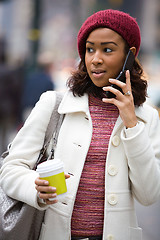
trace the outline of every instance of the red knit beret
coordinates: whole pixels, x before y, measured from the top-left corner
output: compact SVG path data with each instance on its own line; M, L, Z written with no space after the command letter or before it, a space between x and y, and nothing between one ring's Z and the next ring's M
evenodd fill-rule
M115 31L119 34L125 39L129 46L130 47L136 47L136 55L137 57L140 48L140 44L141 40L140 31L139 27L135 19L128 14L121 11L109 9L105 10L103 10L95 13L86 19L86 20L81 27L79 31L77 40L78 46L78 51L81 58L83 58L85 51L86 45L86 41L89 35L93 30L97 28L104 27L109 28Z

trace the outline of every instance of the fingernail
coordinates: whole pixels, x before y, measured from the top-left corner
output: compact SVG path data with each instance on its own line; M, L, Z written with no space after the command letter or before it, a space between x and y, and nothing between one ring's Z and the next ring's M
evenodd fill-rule
M47 185L50 183L48 181L44 181L44 184Z
M115 80L116 79L109 78L109 82L111 82Z
M52 195L53 198L57 197L57 194L55 193L53 194Z
M56 188L55 187L51 187L51 190L56 191Z

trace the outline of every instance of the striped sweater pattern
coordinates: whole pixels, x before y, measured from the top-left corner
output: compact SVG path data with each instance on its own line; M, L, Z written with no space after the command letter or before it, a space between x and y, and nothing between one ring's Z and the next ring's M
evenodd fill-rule
M86 159L80 180L73 211L71 223L71 232L72 236L76 237L97 236L102 235L103 231L104 207L104 201L105 179L105 166L109 140L114 126L116 121L119 114L117 107L112 104L107 104L96 98L92 96L89 96L89 108L92 120L93 131L92 136L91 142Z

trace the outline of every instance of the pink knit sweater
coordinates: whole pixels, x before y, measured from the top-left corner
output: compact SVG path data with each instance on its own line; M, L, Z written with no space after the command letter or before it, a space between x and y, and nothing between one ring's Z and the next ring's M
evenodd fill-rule
M89 150L86 159L82 173L79 185L74 207L72 216L71 227L71 232L72 236L78 237L82 236L97 236L102 235L103 230L104 208L104 200L105 178L105 166L109 140L114 126L116 121L119 114L117 107L111 104L104 103L100 100L90 95L89 100L89 107L92 120L93 130L92 138Z

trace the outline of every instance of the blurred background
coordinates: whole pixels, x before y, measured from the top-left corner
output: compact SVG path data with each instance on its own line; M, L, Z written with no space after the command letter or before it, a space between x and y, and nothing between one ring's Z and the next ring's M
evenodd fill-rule
M136 18L141 30L142 40L141 49L138 57L145 71L148 81L148 103L154 106L159 112L160 104L160 0L68 0L0 0L0 154L4 151L24 122L33 107L38 100L42 92L49 90L63 90L66 88L65 84L71 72L76 66L78 59L77 44L76 39L78 31L85 19L94 12L100 10L109 8L121 10L129 13ZM159 226L160 218L160 202L148 207L143 207L136 202L139 224L144 230L143 234L144 240L160 240L160 230Z

